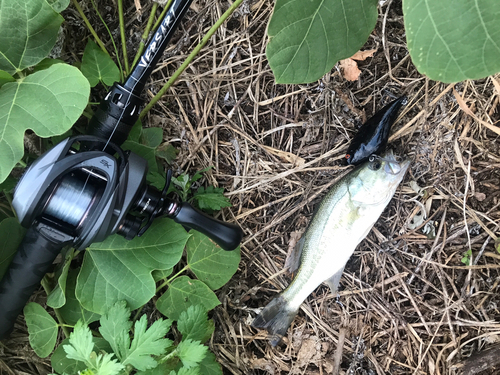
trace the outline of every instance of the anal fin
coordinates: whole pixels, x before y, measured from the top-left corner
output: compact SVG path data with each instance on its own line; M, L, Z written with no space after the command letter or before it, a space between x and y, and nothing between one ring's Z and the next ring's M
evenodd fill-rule
M330 287L332 293L335 295L338 293L338 288L340 281L342 275L344 270L345 266L344 266L338 270L335 274L323 282L326 284Z

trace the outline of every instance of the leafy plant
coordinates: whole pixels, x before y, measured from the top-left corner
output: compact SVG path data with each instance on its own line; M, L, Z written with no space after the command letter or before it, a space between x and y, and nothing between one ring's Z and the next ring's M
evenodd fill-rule
M470 249L464 253L462 259L461 257L461 261L464 265L469 266L472 264L472 250Z
M76 324L72 333L55 351L51 361L54 369L58 374L71 373L110 375L127 374L134 370L140 375L157 374L207 374L207 369L213 374L221 374L220 368L213 355L208 355L208 347L203 345L211 336L214 331L213 321L208 319L207 313L202 306L194 305L183 311L177 319L158 319L147 328L147 320L146 315L142 315L140 319L134 322L130 320L131 312L124 301L120 301L111 307L106 314L101 317L99 331L102 339L94 336L86 323L80 319ZM174 322L182 338L176 342L165 337L170 330Z
M94 244L82 254L74 249L68 249L53 275L47 275L41 283L47 293L47 305L54 310L57 321L41 305L29 303L24 311L32 347L39 356L46 357L53 352L60 329L67 337L51 356L54 369L61 374L127 374L134 370L141 374L153 374L156 368L171 374L222 374L214 355L202 343L208 340L214 329L213 322L207 319L207 312L221 303L213 291L225 284L237 270L240 259L239 249L228 253L199 232L188 232L169 218L156 219L144 236L128 241L118 236L110 236L103 242ZM101 84L107 87L129 72L128 63L124 62L125 72L117 66L90 24L76 0L71 1L84 20L96 41L88 40L79 69L59 60L46 58L54 45L63 19L59 13L68 6L70 0L2 0L0 4L0 155L0 191L5 199L0 202L0 278L5 271L25 232L14 217L11 203L15 180L8 175L16 165L25 166L23 140L25 130L30 129L42 137L52 137L41 144L54 145L70 132L72 126L82 113L90 118L89 88ZM163 143L163 130L159 128L144 128L139 120L122 148L135 152L148 161L148 182L161 189L165 181L163 167L158 164L158 158L171 162L175 159L176 151L169 143ZM192 183L201 179L203 170L191 178L182 173L177 180L186 182L178 192L204 209L217 210L231 205L218 187L200 187L195 193L191 193ZM157 309L170 319L154 321L148 329L145 315L138 319L139 312L154 296L158 296ZM195 49L199 51L215 31L243 0L236 0ZM175 320L182 339L176 342L164 337ZM93 336L88 325L98 321L102 338ZM155 17L156 3L148 23L147 35ZM206 279L212 267L216 267L217 277ZM175 75L179 75L196 54L192 55ZM123 23L123 11L118 0L119 18ZM142 117L159 97L157 96L142 113ZM130 319L130 310L137 310L136 318ZM172 80L161 90L166 91ZM122 41L126 37L122 28Z
M348 58L356 53L367 40L375 25L378 16L377 5L379 0L334 0L327 2L320 0L303 1L277 0L268 29L269 41L266 54L277 83L306 83L315 81L331 70L339 60ZM500 32L500 2L494 0L478 2L471 2L467 0L446 1L432 0L403 0L404 21L408 48L413 62L419 71L435 81L452 82L482 78L500 71L500 45L497 36Z

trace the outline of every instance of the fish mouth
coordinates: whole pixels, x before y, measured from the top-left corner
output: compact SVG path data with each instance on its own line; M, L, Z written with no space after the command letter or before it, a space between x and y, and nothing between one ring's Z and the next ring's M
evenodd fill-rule
M385 154L381 159L386 161L385 168L385 172L389 174L394 175L405 174L410 164L410 160L397 156L393 154L392 150L388 150Z

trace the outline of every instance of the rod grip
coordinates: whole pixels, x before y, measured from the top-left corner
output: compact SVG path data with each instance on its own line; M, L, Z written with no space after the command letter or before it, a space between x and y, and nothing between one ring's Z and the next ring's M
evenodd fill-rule
M60 251L68 242L67 236L63 235L59 232L55 233L54 230L42 224L29 228L5 274L0 283L0 339L6 338L11 332L17 317L21 312L30 297L37 288L45 274L48 272L53 262Z
M187 202L180 203L180 208L174 218L173 218L175 222L196 230L204 234L210 238L225 250L233 250L237 248L241 241L244 233L238 225L232 224L217 220L194 208Z

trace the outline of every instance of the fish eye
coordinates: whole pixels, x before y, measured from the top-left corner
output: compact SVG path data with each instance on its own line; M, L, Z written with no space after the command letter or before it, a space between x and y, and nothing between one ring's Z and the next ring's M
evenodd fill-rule
M371 170L376 171L380 169L382 165L381 161L374 158L374 160L370 160L369 167ZM371 156L370 159L372 158Z

